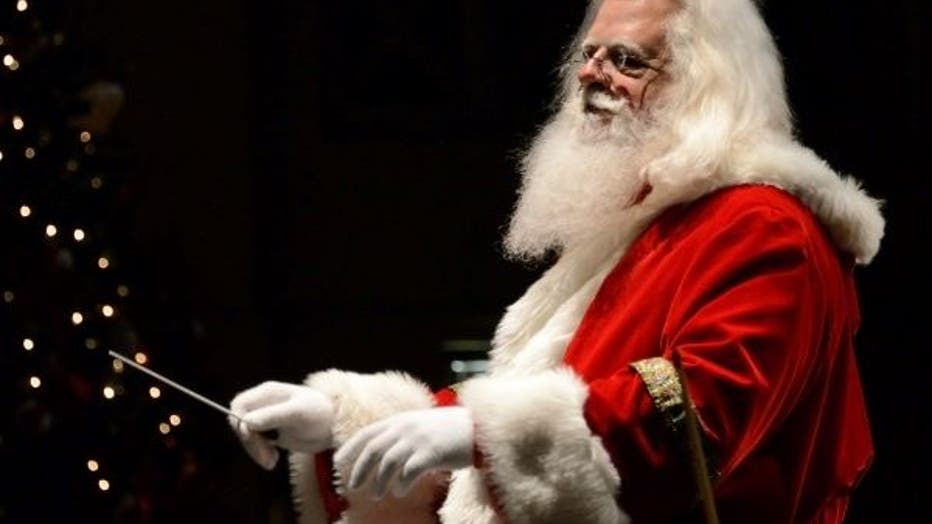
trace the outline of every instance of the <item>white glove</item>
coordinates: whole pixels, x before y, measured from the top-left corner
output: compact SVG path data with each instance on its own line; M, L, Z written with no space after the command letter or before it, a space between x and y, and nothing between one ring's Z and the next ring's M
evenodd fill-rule
M360 430L337 451L334 460L338 465L351 458L354 462L348 485L349 489L358 489L374 473L370 491L377 498L383 498L390 488L396 497L402 497L409 492L415 480L423 473L433 470L453 470L473 465L474 430L472 416L465 407L445 407L404 412L375 423Z
M231 402L230 408L242 421L229 417L230 423L248 453L262 467L271 470L278 461L279 453L275 446L292 451L315 453L328 448L332 443L332 428L334 417L334 410L331 400L318 391L306 386L269 381L238 394ZM271 430L277 431L277 437L272 440L260 434Z

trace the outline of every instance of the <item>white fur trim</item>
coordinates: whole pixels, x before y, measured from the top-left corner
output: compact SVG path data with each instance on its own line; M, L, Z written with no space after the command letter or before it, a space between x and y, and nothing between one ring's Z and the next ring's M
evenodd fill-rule
M508 524L536 523L615 524L627 522L627 518L614 501L621 482L599 438L592 435L583 416L583 407L589 389L572 371L562 368L522 377L486 377L468 381L460 389L460 403L471 410L476 421L476 438L488 464L485 472L503 507ZM442 512L445 524L474 522L455 517L462 512L471 511L483 518L489 512L473 508L477 505L487 508L479 474L457 476ZM495 521L478 519L483 523Z
M654 189L641 205L662 209L681 203L692 201L721 188L745 184L771 185L793 194L803 202L829 231L835 243L840 249L853 255L859 264L868 265L877 253L884 233L885 222L880 211L882 202L867 195L855 178L841 176L811 150L787 138L775 136L754 145L736 145L727 164L711 175L705 176L666 177L661 169L647 176Z
M392 372L366 375L335 370L310 374L304 383L327 395L334 402L335 418L333 431L335 448L341 446L357 431L374 422L403 411L431 408L435 400L428 387L404 373ZM431 474L419 480L409 495L400 499L390 496L378 501L373 500L368 494L350 491L339 485L337 489L348 501L349 507L340 520L340 524L371 524L388 522L402 524L431 524L437 520L433 512L437 494L445 488L446 480L441 474ZM300 524L326 524L326 516L318 489L313 457L306 454L294 453L289 457L294 497ZM348 477L350 464L336 464L336 480Z
M504 524L496 513L490 500L479 471L474 468L467 468L454 472L446 499L439 512L442 524Z

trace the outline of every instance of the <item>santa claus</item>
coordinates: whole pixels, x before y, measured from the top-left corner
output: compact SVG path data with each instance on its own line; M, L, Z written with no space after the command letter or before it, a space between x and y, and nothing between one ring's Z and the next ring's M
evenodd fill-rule
M262 467L273 468L281 448L289 451L294 493L302 523L618 523L697 522L699 513L684 428L685 413L695 410L718 512L723 522L833 523L843 521L850 495L872 460L872 444L852 344L860 319L852 272L856 263L867 264L877 252L885 224L875 201L794 139L778 52L752 0L594 0L566 60L559 108L528 150L523 162L523 184L504 244L514 258L533 261L555 252L558 261L507 310L496 332L489 373L437 393L402 372L365 375L336 370L312 373L303 385L268 382L239 394L230 406L243 420L231 422L248 452ZM681 361L683 381L672 362Z

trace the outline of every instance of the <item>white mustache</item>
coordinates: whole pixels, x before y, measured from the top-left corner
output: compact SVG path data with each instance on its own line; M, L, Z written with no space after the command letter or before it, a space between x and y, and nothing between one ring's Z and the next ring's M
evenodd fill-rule
M593 108L601 111L605 111L614 114L619 114L624 111L628 104L627 100L613 97L604 91L598 90L586 90L584 93L584 106L587 108Z

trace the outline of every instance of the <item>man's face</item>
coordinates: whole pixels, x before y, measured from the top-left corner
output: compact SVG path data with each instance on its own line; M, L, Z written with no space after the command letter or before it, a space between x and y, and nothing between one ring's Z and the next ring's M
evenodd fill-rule
M662 69L666 58L665 26L669 18L679 7L677 0L605 0L597 13L596 17L579 51L583 58L583 63L577 74L582 87L584 110L588 113L609 121L626 109L635 111L647 108L663 89L666 79Z

